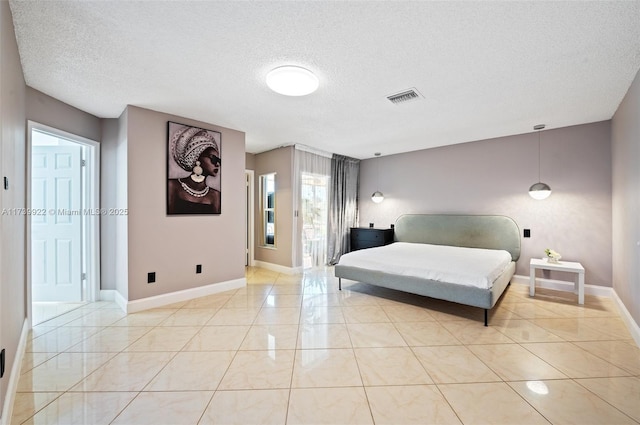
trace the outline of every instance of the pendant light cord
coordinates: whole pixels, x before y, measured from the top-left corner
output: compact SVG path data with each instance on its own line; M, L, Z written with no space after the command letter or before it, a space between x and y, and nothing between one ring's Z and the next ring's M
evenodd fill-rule
M380 188L379 185L379 176L380 178L379 167L380 167L379 162L381 153L377 152L373 154L376 158L377 170L377 179L376 192L378 192Z
M538 182L542 181L541 180L541 174L540 169L541 165L541 149L540 134L541 130L542 129L538 130L538 151L539 156L538 161Z
M541 182L541 131L546 127L545 124L539 124L534 126L534 130L538 130L538 182Z
M380 178L379 168L380 164L379 163L379 157L378 155L377 162L377 185L376 190L379 191L379 176Z

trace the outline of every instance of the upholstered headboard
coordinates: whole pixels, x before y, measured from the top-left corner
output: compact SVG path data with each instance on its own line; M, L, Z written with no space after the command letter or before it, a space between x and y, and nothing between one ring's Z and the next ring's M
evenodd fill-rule
M513 261L517 261L520 255L520 232L517 224L511 217L491 215L449 215L427 214L410 214L400 216L395 223L395 232L394 237L395 241L457 246L475 248L500 249L510 251Z

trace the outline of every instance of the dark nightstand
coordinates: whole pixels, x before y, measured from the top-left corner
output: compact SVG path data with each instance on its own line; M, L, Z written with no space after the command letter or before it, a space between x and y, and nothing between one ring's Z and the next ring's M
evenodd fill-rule
M394 239L394 230L392 229L364 228L359 227L350 229L350 239L351 251L368 248L377 247L393 243Z

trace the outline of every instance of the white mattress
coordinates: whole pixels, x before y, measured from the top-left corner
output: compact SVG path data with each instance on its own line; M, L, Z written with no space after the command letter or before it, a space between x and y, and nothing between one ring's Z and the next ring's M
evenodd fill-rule
M426 279L487 289L491 288L494 281L502 273L512 260L510 253L504 250L498 250L447 246L416 243L396 242L389 245L355 251L341 256L339 264L345 266L360 268L405 276L417 277Z

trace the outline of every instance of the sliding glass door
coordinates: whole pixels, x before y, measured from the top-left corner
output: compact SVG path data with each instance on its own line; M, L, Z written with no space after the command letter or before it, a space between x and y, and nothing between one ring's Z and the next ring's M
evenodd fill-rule
M301 173L301 205L302 227L302 248L303 268L322 266L326 265L327 233L328 193L329 176L309 173Z

